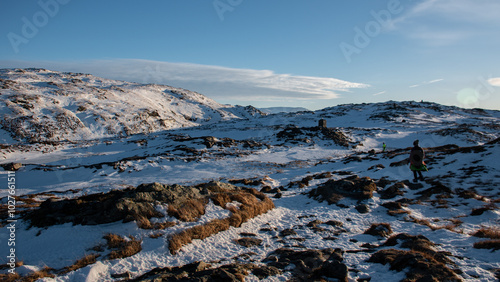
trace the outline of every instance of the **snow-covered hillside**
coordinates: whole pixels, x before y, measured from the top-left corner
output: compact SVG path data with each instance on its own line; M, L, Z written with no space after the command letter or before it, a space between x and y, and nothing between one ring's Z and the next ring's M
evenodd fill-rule
M0 112L1 118L0 142L5 143L13 139L34 142L41 142L67 140L87 140L105 137L124 136L140 133L149 133L167 129L195 126L238 118L249 118L262 115L260 111L251 107L232 106L222 105L198 93L170 86L134 83L105 79L86 74L64 73L40 69L0 69Z
M265 113L269 114L288 113L292 112L309 111L307 108L301 107L269 107L265 108L259 108L259 110Z
M342 105L313 112L271 114L250 119L235 118L212 123L151 133L72 142L21 144L13 143L2 145L0 164L9 169L9 163L23 164L16 172L16 225L15 234L18 278L30 279L44 277L41 281L118 281L130 279L137 281L169 280L215 281L399 281L497 281L499 277L500 221L500 171L497 162L500 157L500 111L465 109L424 102L385 102L387 103ZM409 149L417 138L425 151L429 171L424 173L425 180L414 183L408 165ZM9 190L1 190L0 266L10 252L7 241L11 235L7 218ZM319 119L325 119L327 128L318 127ZM11 267L5 263L0 271L5 274ZM8 171L0 171L6 180ZM382 142L388 145L382 153Z

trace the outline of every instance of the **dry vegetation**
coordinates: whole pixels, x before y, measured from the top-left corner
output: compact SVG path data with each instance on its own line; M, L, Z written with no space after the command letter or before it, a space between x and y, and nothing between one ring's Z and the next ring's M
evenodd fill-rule
M274 208L274 203L267 197L263 193L259 192L254 189L246 189L242 190L214 194L211 198L214 204L218 205L231 211L232 213L230 217L223 219L215 219L203 225L199 225L183 231L172 236L169 241L169 251L174 254L183 246L190 243L195 239L204 239L212 235L230 228L230 226L237 227L241 226L241 224L252 218L264 213ZM238 209L234 206L226 207L228 204L234 201L241 203Z
M390 264L390 270L402 271L408 268L410 269L406 273L407 278L402 281L461 281L461 279L449 268L443 263L438 261L435 257L428 253L413 250L407 251L392 249L386 249L377 252L370 257L369 262L385 264Z
M389 223L373 223L370 228L365 231L364 234L368 234L370 235L384 237L388 237L393 231Z
M167 211L169 216L173 216L182 221L189 222L196 221L199 217L205 213L205 209L207 201L204 197L199 199L190 199L180 204L176 205L169 205Z
M129 257L136 254L142 250L142 246L141 245L142 241L138 240L131 236L129 240L116 234L108 234L103 237L106 239L108 248L112 250L110 254L108 255L108 259L113 260L111 259L124 258Z
M21 276L18 274L0 274L0 281L13 282L29 282L36 281L39 279L48 277L53 278L57 275L63 275L72 271L74 271L92 264L96 263L100 254L89 254L78 260L72 265L59 269L55 269L48 267L46 267L38 271L32 273L26 276ZM116 234L108 234L103 237L107 242L107 247L112 251L107 257L108 260L119 258L123 258L131 256L141 251L142 249L140 241L132 237L128 239L125 238ZM91 249L100 252L104 251L103 246L97 246ZM22 262L16 263L16 267L23 266ZM0 268L8 268L6 265Z
M458 231L455 229L463 223L463 222L459 220L455 219L451 219L449 224L441 225L435 225L431 223L428 219L422 219L416 218L412 216L409 216L409 220L417 224L423 225L428 227L433 231L444 229L446 229L450 231L458 233L462 233L462 231Z
M498 239L500 239L500 228L497 227L491 228L482 227L482 228L476 231L476 232L470 235L481 238Z
M26 276L21 277L18 273L12 274L0 274L0 281L7 282L33 282L39 280L37 279L46 278L53 278L56 276L52 273L53 269L46 267L41 270L32 273Z
M491 203L479 208L474 208L471 212L471 216L478 216L483 214L484 212L492 210L496 210L499 208L493 203Z
M477 249L487 249L500 250L500 239L493 239L491 240L487 240L481 241L474 243L473 247Z
M176 225L176 223L174 222L169 222L155 223L151 223L150 219L144 216L140 216L136 219L136 223L139 228L144 229L162 230Z
M97 261L96 259L101 255L97 254L90 254L88 255L87 255L81 259L77 260L74 264L68 267L67 268L66 266L60 274L63 274L79 269L91 264L95 263Z

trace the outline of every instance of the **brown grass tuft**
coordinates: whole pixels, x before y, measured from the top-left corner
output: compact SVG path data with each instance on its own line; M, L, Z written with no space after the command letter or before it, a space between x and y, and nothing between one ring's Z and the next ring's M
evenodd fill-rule
M474 243L473 247L477 249L490 249L499 250L500 248L500 240L498 239L494 239L496 240L489 240L481 241Z
M428 227L433 231L444 229L446 229L453 232L460 233L454 229L463 223L463 222L459 220L451 220L451 224L441 225L434 225L427 219L420 219L410 216L410 221L415 223L418 224L423 225Z
M33 199L37 196L33 194L29 194L22 197L18 196L16 196L14 197L17 202L22 202L26 205L28 205L31 207L37 207L40 205L40 201Z
M176 225L176 223L174 222L164 222L162 223L154 223L152 226L153 229L156 230L162 230Z
M199 199L190 199L183 203L175 206L171 205L168 206L167 211L169 216L173 216L180 220L185 221L191 222L196 221L199 217L205 213L205 209L207 201L204 197Z
M9 282L21 281L20 280L21 276L19 274L15 273L16 274L0 274L0 281Z
M24 261L17 261L16 260L15 265L16 268L24 265ZM2 264L4 265L0 265L0 270L7 269L8 269L11 267L7 264Z
M393 216L404 214L410 214L412 213L408 210L400 209L396 209L398 210L389 210L388 209L387 214Z
M231 200L228 194L219 193L212 196L211 199L215 205L217 205L224 208L225 207L227 203L231 202Z
M126 242L126 240L122 237L116 234L109 233L104 236L104 238L107 242L107 246L112 249L115 248L119 248L122 244Z
M143 242L132 237L128 240L118 235L114 234L108 234L103 237L107 242L108 248L113 249L109 255L108 254L108 259L113 260L111 259L124 258L129 257L136 254L142 250L141 242Z
M39 279L48 277L50 278L54 278L55 276L53 273L52 275L53 269L49 268L50 267L45 267L44 269L37 271L26 276L21 277L18 273L12 274L0 274L0 281L9 282L33 282L39 280Z
M153 227L150 221L147 217L140 215L142 216L138 216L137 220L136 218L136 223L138 227L138 228L145 229L152 229Z
M476 231L476 232L470 235L481 238L498 239L500 239L500 228L496 227L492 228L488 228L482 227L482 228Z
M149 236L149 238L155 239L163 236L164 235L160 232L156 233L154 233Z
M136 221L137 226L142 229L147 229L162 230L176 225L176 223L174 222L153 223L146 217L144 216L140 216Z
M39 279L49 277L49 278L53 278L56 276L50 272L54 271L53 270L52 268L46 267L41 270L33 273L22 279L23 282L27 281L31 282L32 281L36 281Z
M231 192L220 196L212 196L213 202L225 208L227 203L234 201L241 203L239 209L235 207L227 207L233 213L230 217L223 219L215 219L206 224L193 227L185 230L172 236L169 241L169 249L172 254L175 254L182 246L190 243L195 239L204 239L219 232L227 230L230 226L237 227L248 220L266 212L274 208L274 203L264 194L254 189L246 189L235 192Z
M76 261L73 265L66 267L62 270L60 274L64 274L70 272L84 267L88 265L96 263L97 260L96 259L101 255L97 254L91 254L86 256L81 259Z
M169 241L169 249L172 254L174 254L184 245L191 243L195 239L199 239L201 240L219 232L227 230L230 227L228 219L215 219L203 225L199 225L183 231L179 233L172 236Z
M108 256L110 260L120 258L124 258L132 256L136 254L142 250L141 241L137 240L133 240L129 241L125 244L119 249L111 252Z

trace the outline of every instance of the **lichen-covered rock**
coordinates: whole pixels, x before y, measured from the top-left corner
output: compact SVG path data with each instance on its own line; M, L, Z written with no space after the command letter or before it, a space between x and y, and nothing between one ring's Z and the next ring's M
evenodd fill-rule
M364 234L365 234L382 237L388 237L393 231L389 223L373 223L370 228L365 231Z
M0 165L6 171L16 171L20 169L23 165L20 163L6 163L8 164L4 164Z
M82 196L72 199L49 199L42 203L38 209L34 210L27 215L27 219L30 221L32 226L40 227L44 227L57 224L62 224L70 222L74 224L91 225L108 223L123 220L124 222L141 219L142 220L154 217L161 217L165 216L156 210L155 206L160 203L172 205L181 205L189 200L201 198L200 189L195 187L188 187L177 185L166 185L158 183L151 183L147 184L142 184L135 188L130 188L122 190L114 190L107 193L102 193Z
M296 266L293 270L293 276L301 281L313 281L322 277L334 278L340 281L348 281L348 267L343 262L343 251L340 249L331 249L331 248L320 250L316 249L296 250L284 248L280 248L271 253L263 262L270 266L285 270L292 264Z
M240 238L235 240L236 245L237 244L248 248L249 247L257 246L261 245L262 241L261 239L255 238L243 237L245 238Z
M454 272L443 263L437 261L435 257L420 252L391 249L385 249L379 251L372 255L368 261L369 262L384 264L389 264L391 270L401 271L405 270L407 278L403 281L462 281Z
M378 193L381 195L381 199L391 199L397 196L402 196L404 195L404 191L402 189L406 188L405 184L402 182L398 182L383 190Z
M373 180L368 177L361 178L356 175L339 180L330 180L309 192L309 196L315 198L319 200L326 200L329 204L335 203L344 197L347 197L358 200L363 200L371 198L373 196L373 192L377 190L376 184Z
M245 280L244 279L255 266L252 264L241 264L235 263L214 268L211 265L204 262L196 262L194 263L177 267L173 267L157 268L134 279L134 281L146 282L161 281L227 281L229 282L236 281L240 282Z

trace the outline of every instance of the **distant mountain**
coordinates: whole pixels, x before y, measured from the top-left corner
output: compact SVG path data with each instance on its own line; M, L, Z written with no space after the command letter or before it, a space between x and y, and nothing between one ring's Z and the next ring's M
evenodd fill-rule
M244 119L262 116L262 112L253 107L222 105L201 94L183 89L164 85L142 84L106 79L87 74L75 73L65 73L41 69L0 69L0 134L0 140L22 140L32 142L46 142L64 140L77 141L112 136L125 136L138 133L149 133L169 129L195 126L233 119Z
M267 114L286 113L296 112L305 111L309 111L309 109L301 107L269 107L265 108L259 108L259 110Z

